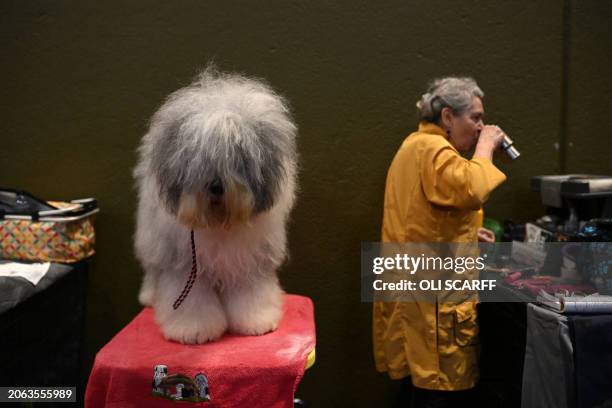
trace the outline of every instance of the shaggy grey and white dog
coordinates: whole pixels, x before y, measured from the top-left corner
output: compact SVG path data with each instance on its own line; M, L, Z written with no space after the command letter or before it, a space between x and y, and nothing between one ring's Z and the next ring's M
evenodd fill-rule
M282 292L275 272L286 256L286 239L285 226L294 201L296 181L296 129L284 100L262 82L232 74L221 74L209 67L190 85L171 94L153 117L139 149L140 158L134 172L139 192L135 246L136 254L145 271L139 297L140 303L154 307L156 320L166 338L184 343L202 343L218 338L227 330L243 334L258 335L276 329L282 314ZM194 231L198 276L183 304L175 310L173 305L185 286L192 266L190 230Z

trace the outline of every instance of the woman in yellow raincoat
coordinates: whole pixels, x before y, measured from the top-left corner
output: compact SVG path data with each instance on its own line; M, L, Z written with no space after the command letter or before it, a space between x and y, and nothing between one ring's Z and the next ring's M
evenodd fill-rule
M407 137L396 154L389 169L386 182L382 231L382 242L416 242L435 243L493 241L494 235L481 227L481 209L492 191L505 180L505 175L492 164L493 153L505 135L498 126L483 125L483 93L472 78L450 78L435 80L418 103L420 121L418 130ZM460 406L468 393L460 392L474 387L478 379L478 331L475 302L452 304L429 302L375 302L373 310L373 334L376 368L394 379L410 376L413 386L413 406ZM470 161L459 154L476 146Z

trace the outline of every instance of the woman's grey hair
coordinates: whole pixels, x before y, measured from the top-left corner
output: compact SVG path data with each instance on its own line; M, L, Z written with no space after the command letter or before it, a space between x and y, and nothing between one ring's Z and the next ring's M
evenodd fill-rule
M434 123L439 123L441 113L444 107L449 107L455 115L461 114L470 108L474 97L484 98L484 94L474 79L467 77L447 77L434 80L429 86L427 91L416 104L418 111L419 120Z

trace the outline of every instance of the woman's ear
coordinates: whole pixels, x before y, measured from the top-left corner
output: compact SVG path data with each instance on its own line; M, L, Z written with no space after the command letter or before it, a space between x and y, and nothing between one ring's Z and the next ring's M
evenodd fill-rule
M453 112L452 111L449 107L444 107L441 112L441 116L442 126L444 129L448 129L451 127L452 121Z

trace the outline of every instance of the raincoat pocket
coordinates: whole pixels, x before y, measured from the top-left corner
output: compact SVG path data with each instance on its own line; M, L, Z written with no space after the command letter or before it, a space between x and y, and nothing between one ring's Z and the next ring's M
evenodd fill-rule
M459 346L464 347L478 344L478 330L476 305L470 302L461 304L454 310L454 333L455 343Z

